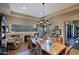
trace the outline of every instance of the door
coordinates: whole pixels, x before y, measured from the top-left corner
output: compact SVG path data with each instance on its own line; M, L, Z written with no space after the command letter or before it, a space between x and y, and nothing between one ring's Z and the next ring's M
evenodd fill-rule
M73 23L68 23L66 24L66 43L68 43L71 44L74 43L74 24ZM73 39L73 40L72 39ZM72 41L73 41L73 42Z

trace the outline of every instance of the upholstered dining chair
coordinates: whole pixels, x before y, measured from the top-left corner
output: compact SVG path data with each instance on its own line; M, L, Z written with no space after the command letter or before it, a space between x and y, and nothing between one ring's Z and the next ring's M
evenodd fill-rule
M32 49L32 40L30 38L26 38L28 39L28 49Z
M61 44L65 45L64 38L62 37L56 37L56 42L57 42Z
M69 55L70 53L71 48L72 50L73 45L68 46L70 47L66 47L65 54L65 55Z
M58 55L70 55L70 52L73 46L73 45L68 46L70 47L66 47L66 49L62 52Z
M65 45L64 38L62 37L59 38L59 43Z
M56 37L51 37L51 41L54 42L56 42Z
M37 55L42 55L42 50L40 44L36 42L36 43Z
M31 41L32 37L31 34L29 38L27 38L28 40L28 49L31 51L29 53L32 55L36 55L37 53L36 47L33 47L32 43L32 39Z

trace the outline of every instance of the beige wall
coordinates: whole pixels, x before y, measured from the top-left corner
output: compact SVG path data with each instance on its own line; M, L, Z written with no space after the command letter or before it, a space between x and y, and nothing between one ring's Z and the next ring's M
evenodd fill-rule
M7 33L7 35L8 37L10 33L10 35L15 34L17 35L18 34L22 34L23 36L22 35L23 41L24 43L24 35L28 35L30 32L20 32L22 33L18 32L19 33L15 32L17 33L13 33L12 34L10 25L13 24L17 24L21 25L19 24L24 25L35 25L36 24L36 20L35 19L37 18L32 18L32 17L28 19L27 17L25 18L18 17L12 16L7 16L7 24L9 27L9 33Z
M66 11L63 12L66 12L66 13L60 15L57 15L57 16L52 16L52 18L49 19L50 23L54 26L54 25L58 25L60 29L61 28L62 29L62 36L64 36L65 35L65 30L64 30L65 29L64 22L69 21L69 20L79 20L79 5L76 6L74 6L74 8L69 8L69 9L66 9ZM8 26L10 26L10 24L26 24L26 25L34 25L36 23L36 20L34 20L34 18L32 19L32 17L28 19L28 17L25 18L25 17L20 18L20 17L15 17L16 15L14 14L15 16L7 16L7 22L8 22ZM60 13L63 11L59 12ZM68 12L68 10L70 11ZM11 29L9 28L9 30ZM73 11L72 10L73 10ZM66 11L67 11L67 12Z
M21 25L19 24L24 25L35 25L36 24L36 20L30 19L21 18L13 16L7 16L7 24L9 27L9 33L10 31L10 25L13 24L18 24Z
M63 29L65 29L64 22L71 20L79 20L79 9L77 9L77 10L66 13L56 16L53 17L49 19L49 21L54 27L54 25L58 25L61 30L62 28L62 36L66 35L65 34L65 30ZM28 25L32 25L36 24L36 20L32 19L18 18L20 17L11 16L7 16L7 25L10 27L10 24L21 24ZM10 30L10 28L8 29Z
M65 29L64 22L72 20L79 20L79 9L76 10L71 12L70 12L62 14L61 15L55 16L50 19L49 18L50 24L51 22L53 26L56 25L58 25L61 30L62 28L62 36L65 36Z

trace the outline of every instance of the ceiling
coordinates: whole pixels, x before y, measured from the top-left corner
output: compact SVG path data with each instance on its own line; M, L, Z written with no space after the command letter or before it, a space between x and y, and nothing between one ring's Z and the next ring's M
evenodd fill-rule
M28 15L36 17L42 17L43 15L43 5L40 3L10 3L10 9L11 11L19 13ZM54 13L62 10L70 7L76 4L77 3L46 3L44 6L44 16L46 16Z

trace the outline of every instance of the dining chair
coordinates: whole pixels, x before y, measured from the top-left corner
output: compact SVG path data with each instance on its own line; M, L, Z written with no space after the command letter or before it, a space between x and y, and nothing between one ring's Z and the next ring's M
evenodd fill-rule
M32 49L32 42L30 38L26 38L28 39L28 49Z
M70 52L73 46L73 45L68 46L70 47L66 47L66 49L62 52L58 54L60 55L70 55Z
M28 38L27 37L28 43L28 48L31 49L33 48L32 39L34 36L34 34L32 32Z
M42 55L42 52L40 44L37 42L36 43L36 47L33 47L32 42L32 40L31 40L33 36L34 35L30 35L30 37L28 39L28 45L31 50L30 50L32 55Z
M68 46L70 47L66 47L65 54L65 55L69 55L70 53L71 48L72 50L73 45Z
M57 42L64 45L65 44L64 39L65 38L58 36L60 37L56 37L56 42Z
M65 45L65 42L63 37L60 37L60 39L59 43Z
M37 55L42 55L42 50L40 44L36 42L36 43Z
M56 42L56 37L51 37L51 41L54 42Z

